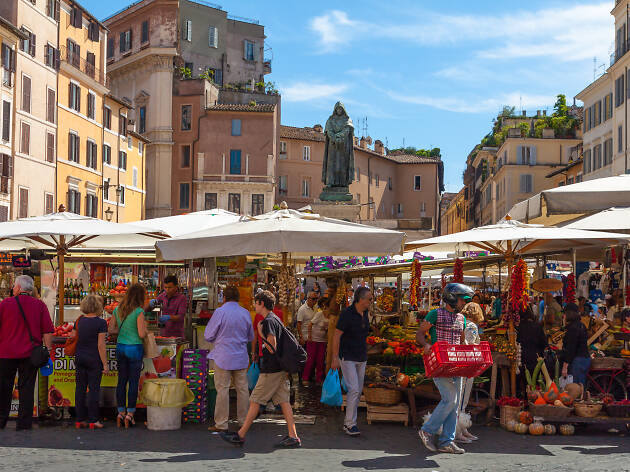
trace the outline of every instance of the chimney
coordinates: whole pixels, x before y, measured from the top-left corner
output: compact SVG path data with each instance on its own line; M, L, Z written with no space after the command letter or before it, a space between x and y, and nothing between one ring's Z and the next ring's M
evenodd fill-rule
M541 112L543 113L543 117L547 116L547 112L548 111L544 110Z
M369 136L368 136L365 138L367 145L372 145L372 138Z
M360 140L360 147L363 149L367 149L367 142L365 137L361 137Z
M374 151L379 154L381 155L385 155L385 148L382 142L383 141L377 140L374 143Z
M353 136L353 144L354 146L358 146L359 142L359 140L357 136Z
M541 110L537 110L536 113L536 117L539 118L540 118L541 114Z
M527 116L526 110L522 110L522 115L523 117Z
M323 128L321 124L316 124L313 126L313 130L318 133L323 133Z

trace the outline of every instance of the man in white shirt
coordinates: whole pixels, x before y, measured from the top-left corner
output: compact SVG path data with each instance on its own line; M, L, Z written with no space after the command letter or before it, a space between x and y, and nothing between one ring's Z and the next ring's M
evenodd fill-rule
M297 316L297 324L300 344L303 346L308 338L308 329L310 322L315 315L314 309L319 297L314 291L309 291L305 303L298 309Z

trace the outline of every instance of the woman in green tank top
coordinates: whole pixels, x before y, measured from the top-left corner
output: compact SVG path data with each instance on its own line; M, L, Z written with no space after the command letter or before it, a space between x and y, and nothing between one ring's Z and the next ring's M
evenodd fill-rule
M146 291L144 286L140 284L133 284L128 290L119 306L114 310L113 320L110 324L111 331L118 329L116 355L118 366L118 382L116 392L118 411L117 424L119 428L124 423L126 428L135 424L134 417L137 401L139 381L142 368L144 351L142 341L147 336L147 329L144 314L144 310L146 299Z

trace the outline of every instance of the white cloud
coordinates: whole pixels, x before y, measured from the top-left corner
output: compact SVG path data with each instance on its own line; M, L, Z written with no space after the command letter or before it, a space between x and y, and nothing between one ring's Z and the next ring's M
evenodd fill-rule
M403 20L391 23L374 23L349 17L347 13L339 10L333 10L311 19L310 28L319 35L320 42L324 51L332 51L336 47L356 40L387 39L406 42L411 41L425 46L454 45L478 42L476 56L486 59L508 59L546 56L556 60L568 61L605 56L613 37L613 18L609 15L610 2L592 4L574 5L567 8L545 8L534 11L516 10L509 14L493 15L446 15L423 12L417 21ZM488 49L483 43L490 40L496 45Z
M317 100L327 98L333 96L337 96L347 90L348 86L344 84L321 84L302 82L297 82L286 87L281 87L281 90L283 101L292 102L303 102Z

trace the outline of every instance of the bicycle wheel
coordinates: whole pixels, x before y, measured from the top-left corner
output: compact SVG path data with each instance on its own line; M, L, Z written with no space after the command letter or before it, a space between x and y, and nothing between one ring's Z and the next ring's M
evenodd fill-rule
M608 373L601 373L593 375L587 380L586 389L591 395L596 396L604 394L610 394L617 400L627 399L627 389L619 376L614 377Z

